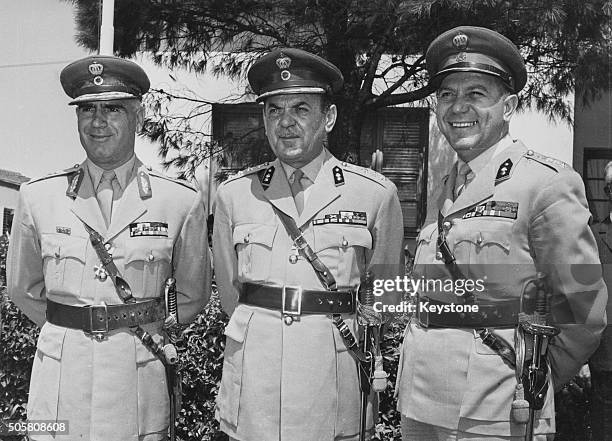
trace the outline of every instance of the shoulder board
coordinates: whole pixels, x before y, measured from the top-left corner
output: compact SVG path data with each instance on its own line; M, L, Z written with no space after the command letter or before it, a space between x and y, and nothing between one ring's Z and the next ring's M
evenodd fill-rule
M179 184L194 191L197 191L197 188L191 184L187 181L182 179L173 178L169 177L158 171L154 170L149 167L146 167L148 174L165 180Z
M360 175L369 179L379 184L384 187L386 187L392 182L382 174L372 169L352 164L346 162L342 162L341 165L343 169L349 172Z
M267 162L253 167L249 167L234 174L224 181L224 184L240 178L259 172L266 169L271 165Z
M29 180L26 184L32 184L32 183L52 178L57 177L63 176L67 176L73 173L75 173L79 170L80 164L76 164L76 165L67 169L60 171L53 172L49 174Z
M568 164L560 160L541 154L530 149L525 152L524 156L529 159L531 159L548 167L558 172L562 169L567 169L571 168Z

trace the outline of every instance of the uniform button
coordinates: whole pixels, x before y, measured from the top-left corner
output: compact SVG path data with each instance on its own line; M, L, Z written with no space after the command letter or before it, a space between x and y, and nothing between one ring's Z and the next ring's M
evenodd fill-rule
M480 236L477 239L477 243L478 245L482 245L483 241L482 235L478 235Z
M60 253L56 251L54 254L55 259L56 258L60 258Z
M343 237L342 243L341 243L343 247L347 247L348 245L348 241L344 238Z
M245 236L243 240L244 240L244 243L249 243L250 241L250 233L246 236Z
M149 254L147 257L147 260L150 262L154 261L155 258L153 254Z
M533 156L534 152L534 151L530 149L528 150L527 150L526 154L529 156Z
M437 252L436 253L435 258L438 260L442 260L443 257L441 252L439 251Z
M104 271L102 271L99 276L100 281L105 281L107 278L107 273Z
M105 243L104 246L105 250L108 251L112 248L112 245L109 243Z
M447 221L446 220L443 224L443 229L447 231L450 230L451 226L451 222Z
M289 257L289 261L292 265L293 264L297 263L298 259L298 256L296 255L290 255Z

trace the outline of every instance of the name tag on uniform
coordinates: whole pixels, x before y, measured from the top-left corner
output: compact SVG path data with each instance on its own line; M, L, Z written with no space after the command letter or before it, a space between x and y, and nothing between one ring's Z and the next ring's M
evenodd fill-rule
M511 219L517 219L519 202L497 201L487 201L487 202L474 207L464 214L462 218L466 219L474 217L499 217Z
M130 237L149 236L157 236L168 237L168 224L161 222L141 222L139 223L134 223L130 224Z
M345 224L360 225L367 226L367 217L366 212L348 211L339 211L339 214L327 214L324 218L320 219L313 219L313 225L334 224Z

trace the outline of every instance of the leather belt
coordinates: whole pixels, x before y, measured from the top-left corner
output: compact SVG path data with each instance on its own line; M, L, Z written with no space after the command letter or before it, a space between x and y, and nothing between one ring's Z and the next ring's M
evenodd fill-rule
M105 334L112 330L131 327L164 320L165 316L165 306L160 299L155 299L127 304L76 306L63 304L47 299L46 317L49 322L58 326L82 330L91 335Z
M243 284L243 288L239 298L240 303L281 311L284 315L298 316L302 314L330 314L355 313L355 293L351 291L304 290L298 286L272 286L247 282Z
M420 325L424 327L439 328L483 328L487 327L500 329L503 328L512 328L518 325L518 316L520 304L518 299L508 299L486 302L477 302L473 304L456 303L455 308L459 307L464 308L468 306L478 306L478 312L450 312L452 304L432 299L425 296L419 296L416 303L416 308L415 315ZM448 308L448 312L439 312L439 310L434 308L439 306Z

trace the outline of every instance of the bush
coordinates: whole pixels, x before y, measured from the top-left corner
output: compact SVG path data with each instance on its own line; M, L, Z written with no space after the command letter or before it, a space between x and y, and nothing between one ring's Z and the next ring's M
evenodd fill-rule
M206 308L191 325L184 330L178 348L182 364L183 400L177 424L177 437L184 441L226 441L228 437L219 431L218 424L214 418L214 401L217 394L222 371L223 353L225 342L223 331L228 318L220 309L215 287L213 285L213 296ZM8 299L5 292L5 269L7 241L0 238L0 271L2 332L0 338L0 419L26 419L25 410L30 374L39 329L23 315ZM588 405L590 397L590 385L587 378L577 377L556 396L557 418L557 441L592 441L588 424ZM375 439L383 441L400 441L400 414L395 410L396 402L393 396L403 326L396 324L389 328L382 341L382 348L385 370L390 375L388 389L380 395L380 419L376 429ZM6 441L21 441L17 436Z

